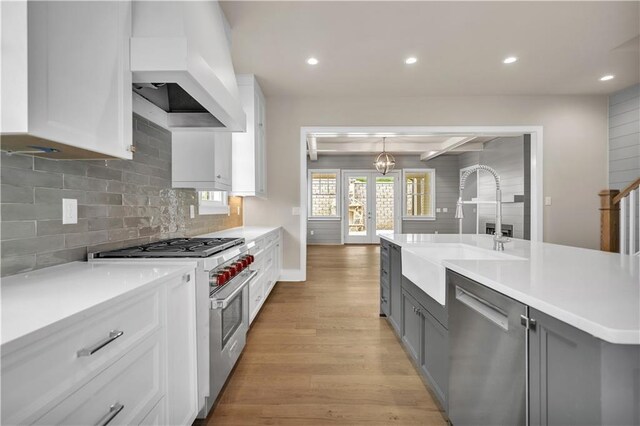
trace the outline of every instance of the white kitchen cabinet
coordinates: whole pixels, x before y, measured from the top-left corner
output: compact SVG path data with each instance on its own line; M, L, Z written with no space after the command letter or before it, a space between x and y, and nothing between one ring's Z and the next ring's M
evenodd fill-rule
M127 1L31 2L32 1L1 2L2 44L2 63L1 128L3 149L17 151L38 151L40 147L59 150L45 155L51 158L132 158L132 105L129 42L131 31L131 3Z
M164 382L162 376L163 350L162 339L159 333L155 333L115 362L115 363L68 397L64 401L34 423L40 425L87 425L98 424L127 425L140 423L155 406L162 396Z
M266 168L267 164L266 157L266 128L265 124L266 112L265 98L256 80L254 75L238 75L237 78L240 97L247 119L247 132L233 133L233 193L242 196L255 196L266 198L267 194Z
M167 288L166 330L167 342L167 394L168 417L167 421L169 425L191 425L195 419L198 412L197 363L196 341L195 274L185 274L181 280L168 283Z
M249 303L250 323L252 323L274 287L280 276L282 255L281 250L281 230L279 229L269 233L255 241L255 245L253 249L253 253L255 257L254 269L258 270L258 275L249 287Z
M62 317L55 322L2 346L1 373L1 424L107 424L147 424L164 425L191 424L197 415L197 377L195 291L195 269L183 269L183 273L147 283L144 291L139 288L132 294L125 293L96 305L86 307L73 317ZM96 299L95 295L77 294L73 301ZM87 283L76 288L89 292L97 290ZM55 282L70 275L59 273L51 279ZM3 322L10 322L12 318L3 316ZM53 309L46 315L57 315ZM3 331L9 327L3 324Z
M172 180L174 188L192 188L205 191L232 191L232 134L210 131L195 131L174 132L172 136Z

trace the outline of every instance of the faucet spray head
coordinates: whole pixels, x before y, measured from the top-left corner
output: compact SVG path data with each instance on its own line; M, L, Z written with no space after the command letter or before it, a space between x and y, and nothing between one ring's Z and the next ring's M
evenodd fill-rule
M456 205L455 219L462 219L464 218L463 209L462 199L463 198L459 197L457 202Z

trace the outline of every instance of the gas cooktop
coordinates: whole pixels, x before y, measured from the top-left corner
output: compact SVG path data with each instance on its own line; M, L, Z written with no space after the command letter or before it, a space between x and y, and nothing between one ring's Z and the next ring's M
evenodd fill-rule
M92 254L96 258L160 258L183 257L208 257L233 247L244 243L244 238L175 238L147 244L108 251Z

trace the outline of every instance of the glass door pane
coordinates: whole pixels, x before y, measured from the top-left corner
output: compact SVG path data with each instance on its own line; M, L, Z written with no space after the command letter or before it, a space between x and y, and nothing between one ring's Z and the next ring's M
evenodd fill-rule
M375 231L377 236L384 235L389 235L394 233L395 213L395 178L392 176L377 176L375 180L375 190L376 216Z
M347 176L348 203L347 207L348 223L347 235L351 237L360 236L367 236L368 232L368 224L369 210L367 204L368 176Z

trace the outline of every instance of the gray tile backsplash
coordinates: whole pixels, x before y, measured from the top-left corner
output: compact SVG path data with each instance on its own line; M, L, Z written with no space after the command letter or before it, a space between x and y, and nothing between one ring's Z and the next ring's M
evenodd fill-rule
M231 215L197 215L193 220L189 216L189 205L195 205L197 210L197 193L193 190L171 188L171 140L170 133L139 117L134 115L134 144L137 149L132 160L54 160L24 155L7 155L3 151L0 162L1 188L0 198L1 218L1 275L4 276L73 261L86 259L88 252L111 249L178 236L191 236L242 225L242 198L230 197ZM62 198L78 199L78 224L62 224Z

